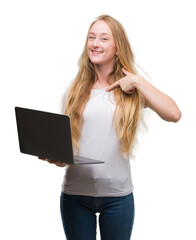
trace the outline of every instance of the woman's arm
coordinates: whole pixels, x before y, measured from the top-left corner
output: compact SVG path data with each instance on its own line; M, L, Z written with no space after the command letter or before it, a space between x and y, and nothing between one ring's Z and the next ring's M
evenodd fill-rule
M107 86L106 91L110 91L116 87L120 86L122 90L128 94L132 94L135 90L135 88L137 88L143 96L145 99L145 107L148 107L157 113L160 117L166 121L176 122L180 120L181 116L181 112L176 104L173 99L162 92L156 88L147 81L142 77L131 73L122 68L123 72L126 76L117 81L108 87Z
M141 76L135 80L135 88L137 88L144 97L145 99L145 107L148 107L157 113L160 117L166 121L176 122L180 120L181 116L181 112L176 104L173 99L162 92L156 88L148 82L142 77Z

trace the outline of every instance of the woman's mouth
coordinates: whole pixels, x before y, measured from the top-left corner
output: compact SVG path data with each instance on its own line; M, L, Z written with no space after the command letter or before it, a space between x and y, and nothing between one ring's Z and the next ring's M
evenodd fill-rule
M99 54L103 52L101 51L91 50L92 53L95 54Z

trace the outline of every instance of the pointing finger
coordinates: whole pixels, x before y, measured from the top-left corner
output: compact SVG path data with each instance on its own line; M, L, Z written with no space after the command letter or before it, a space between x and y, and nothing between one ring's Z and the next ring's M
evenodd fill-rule
M131 74L129 71L125 70L125 68L122 68L122 72L126 75Z
M117 81L105 89L106 91L110 91L119 86L119 81Z

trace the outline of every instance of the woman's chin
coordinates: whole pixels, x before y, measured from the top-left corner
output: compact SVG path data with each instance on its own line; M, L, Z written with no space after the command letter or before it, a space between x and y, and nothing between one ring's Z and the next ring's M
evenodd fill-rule
M93 59L91 59L91 62L94 64L98 65L103 64L103 62L99 60Z

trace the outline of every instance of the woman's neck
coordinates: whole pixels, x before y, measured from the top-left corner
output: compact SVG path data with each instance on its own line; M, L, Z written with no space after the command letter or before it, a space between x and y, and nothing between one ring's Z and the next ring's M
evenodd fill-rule
M97 74L98 79L97 79L96 83L95 83L93 88L103 88L109 86L109 85L112 80L111 77L109 80L108 78L109 74L113 71L113 66L102 65L100 66L101 65L97 66L99 65L94 65L95 69L95 70Z

